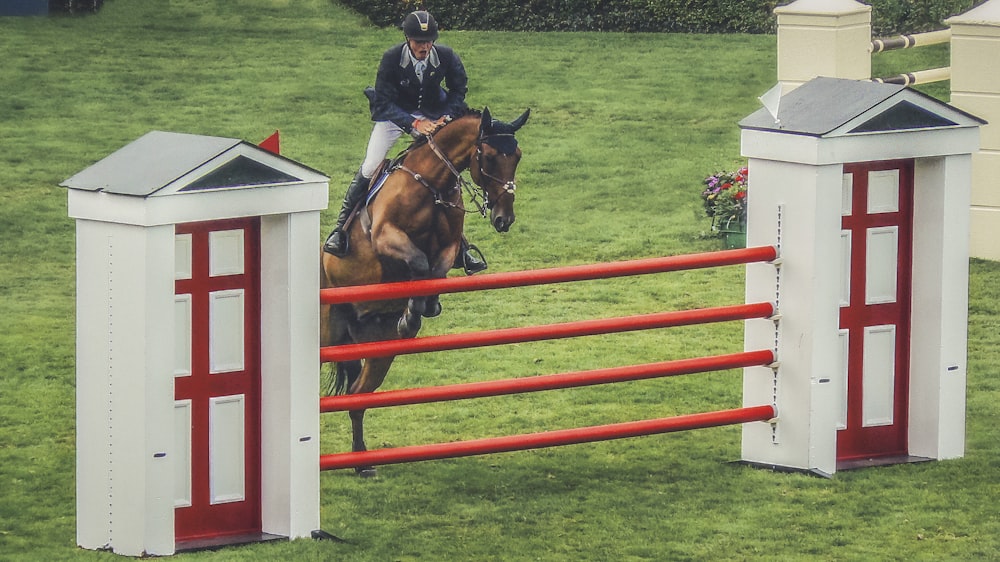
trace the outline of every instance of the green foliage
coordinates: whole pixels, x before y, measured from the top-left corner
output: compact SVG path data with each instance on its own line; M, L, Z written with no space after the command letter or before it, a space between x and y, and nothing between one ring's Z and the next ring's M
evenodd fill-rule
M777 0L715 0L708 2L685 0L530 0L426 0L342 0L343 4L357 10L378 26L398 26L405 14L416 9L430 9L444 29L515 31L613 31L636 32L709 32L714 33L737 32L759 33L773 31L774 20L772 12Z
M429 9L445 29L510 31L613 31L632 32L773 33L775 29L773 10L777 5L791 2L776 0L713 0L708 2L687 0L516 0L341 0L343 4L363 14L376 25L385 27L398 26L405 14L417 9ZM946 18L966 11L983 0L871 0L873 36L883 36L941 29Z
M362 18L329 0L114 0L91 18L0 18L0 82L7 86L0 102L0 384L0 560L121 560L111 554L75 548L75 312L74 227L60 182L152 129L241 138L256 143L280 128L284 154L331 175L331 201L338 202L362 155L370 126L362 88L372 81L380 53L399 33L368 27ZM181 555L176 560L992 560L1000 550L996 473L1000 460L1000 263L971 262L967 457L958 460L838 474L833 480L752 470L725 462L739 457L740 431L733 427L546 450L383 467L377 480L362 480L345 471L322 474L321 525L348 544L300 540ZM715 250L719 240L703 238L704 210L691 188L708 172L741 166L737 121L759 107L756 98L775 82L775 38L761 35L444 32L441 40L459 49L473 79L469 102L509 121L530 105L533 117L518 135L525 154L518 174L518 218L511 232L501 235L471 216L466 230L497 272ZM739 406L741 393L739 371L409 408L374 409L367 415L370 447L425 443L640 419ZM711 306L741 301L743 268L734 267L614 280L445 296L442 316L426 321L424 335ZM597 368L741 350L739 322L397 358L385 389ZM325 453L349 449L347 415L322 418L321 444ZM947 64L947 51L931 51L929 63ZM333 226L337 208L322 214L323 229ZM586 64L614 55L615 65Z
M981 4L984 0L872 0L872 33L874 37L884 37L904 33L913 33L937 30L945 27L944 20L952 16L966 12L976 4Z

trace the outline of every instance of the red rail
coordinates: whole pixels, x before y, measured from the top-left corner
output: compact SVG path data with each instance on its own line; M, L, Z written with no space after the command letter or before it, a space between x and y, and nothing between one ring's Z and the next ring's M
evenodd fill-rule
M479 275L475 276L411 281L374 285L354 286L322 289L320 299L322 304L332 304L423 296L480 290L507 288L563 282L601 279L760 262L771 261L777 259L777 249L771 246L757 247L618 262Z
M672 376L771 364L775 361L774 353L769 350L739 353L593 370L507 379L361 394L324 397L320 399L320 411L324 413L381 407L418 404L524 393Z
M320 455L320 469L327 470L460 457L615 439L767 420L777 417L774 406L759 406L672 417L539 433L369 451ZM621 262L462 277L327 289L321 290L321 302L327 304L392 299L448 293L600 279L776 260L777 250L769 246ZM325 347L320 349L321 360L328 362L544 340L716 322L770 317L776 312L770 302L701 309L427 337ZM323 398L320 406L321 412L365 409L376 407L435 402L556 389L771 364L775 359L773 351L757 351L742 353L542 376Z
M357 452L320 455L320 470L328 470L452 458L566 445L673 432L766 420L776 417L776 409L770 405L686 415L665 418L520 435L426 445L421 445Z
M367 358L459 349L583 336L717 322L771 317L775 312L772 303L754 303L692 310L663 312L643 315L504 329L434 336L412 339L402 339L324 347L320 348L320 358L322 362L336 362Z

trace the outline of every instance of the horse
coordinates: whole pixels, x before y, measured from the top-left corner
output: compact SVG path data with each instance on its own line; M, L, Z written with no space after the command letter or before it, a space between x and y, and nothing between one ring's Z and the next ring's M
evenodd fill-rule
M497 232L508 232L514 221L515 173L522 154L514 135L527 121L530 109L509 124L493 119L487 106L482 112L472 110L451 120L429 136L415 141L391 166L387 177L347 228L349 253L341 258L321 251L321 287L326 288L445 277L462 251L465 207L461 188L465 187L484 219L489 210L491 224ZM442 310L437 296L321 306L321 345L327 346L415 337L421 326L421 317L436 317ZM383 382L395 357L337 362L334 392L352 394L374 392ZM352 451L366 451L363 424L365 410L349 411L352 427ZM370 466L355 469L360 476L375 476L375 468ZM461 175L466 169L479 191L473 189Z

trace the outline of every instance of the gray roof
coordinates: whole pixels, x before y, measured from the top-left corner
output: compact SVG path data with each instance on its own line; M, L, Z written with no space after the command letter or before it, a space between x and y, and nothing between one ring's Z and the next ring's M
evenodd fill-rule
M75 189L145 197L154 193L220 155L241 145L246 145L265 152L254 145L238 139L159 131L152 131L120 149L61 183L60 186ZM299 181L296 177L273 170L274 174L267 175L266 165L256 163L258 170L263 170L266 180L243 182L239 185L251 185L265 183L283 183L287 181ZM187 189L211 189L219 187L233 187L222 182L210 185L197 185L197 179ZM319 173L292 160L276 155L284 161L292 163L299 169Z
M896 130L973 125L986 123L985 121L910 88L900 85L865 81L818 77L802 85L781 97L776 121L766 108L762 108L742 120L739 124L741 128L821 137L829 134L868 112L878 108L862 122L845 133L882 132Z

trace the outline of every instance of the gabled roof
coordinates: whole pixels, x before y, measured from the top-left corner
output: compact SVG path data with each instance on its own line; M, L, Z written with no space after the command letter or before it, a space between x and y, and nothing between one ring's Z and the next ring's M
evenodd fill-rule
M910 130L975 127L987 123L981 119L913 89L900 85L864 81L819 77L813 79L781 97L776 120L766 108L762 108L742 120L739 124L742 129L769 131L826 138L873 133Z
M120 149L61 183L61 186L73 189L143 197L168 195L177 193L323 181L329 179L318 171L260 148L248 142L237 139L158 131L152 131Z

